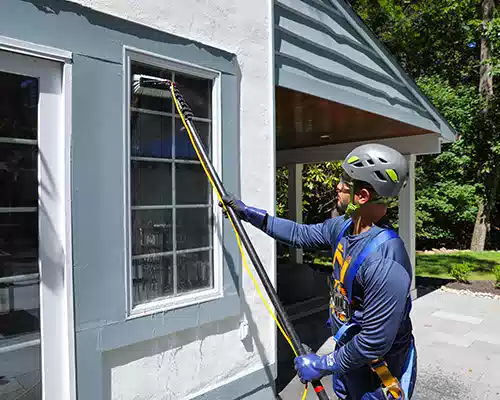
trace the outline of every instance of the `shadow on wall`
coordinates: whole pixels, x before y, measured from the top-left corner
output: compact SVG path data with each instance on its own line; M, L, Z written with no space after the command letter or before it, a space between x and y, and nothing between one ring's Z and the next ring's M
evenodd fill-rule
M161 42L167 42L184 46L193 46L193 41L176 36L145 26L134 23L130 21L99 12L79 4L73 3L68 1L52 0L20 0L32 4L38 9L48 14L72 13L80 16L86 19L91 24L105 28L107 30L111 30L131 35L139 38L143 38ZM222 51L212 47L199 43L194 43L201 49L217 57L222 57L229 61L233 61L233 57Z

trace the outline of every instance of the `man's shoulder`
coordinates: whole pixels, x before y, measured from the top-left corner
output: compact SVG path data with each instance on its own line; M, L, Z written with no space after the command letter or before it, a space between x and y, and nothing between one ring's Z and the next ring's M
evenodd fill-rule
M342 216L337 216L326 219L323 223L325 228L328 232L332 240L334 243L338 236L341 232L343 227L347 220Z
M384 275L384 270L389 273L393 268L401 268L407 271L412 276L412 265L405 245L401 238L398 235L397 237L390 239L379 245L375 251L368 255L363 267L363 272L369 275L371 273Z

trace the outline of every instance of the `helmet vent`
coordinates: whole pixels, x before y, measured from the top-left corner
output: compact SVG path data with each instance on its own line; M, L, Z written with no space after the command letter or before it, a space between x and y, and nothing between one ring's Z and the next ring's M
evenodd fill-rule
M374 171L374 173L377 177L380 180L384 182L388 181L387 180L380 171Z
M363 167L363 163L360 161L359 161L354 164L352 164L356 167Z
M366 160L369 165L374 165L375 164L373 160L371 158Z
M386 164L387 163L389 163L384 159L379 157L379 161Z

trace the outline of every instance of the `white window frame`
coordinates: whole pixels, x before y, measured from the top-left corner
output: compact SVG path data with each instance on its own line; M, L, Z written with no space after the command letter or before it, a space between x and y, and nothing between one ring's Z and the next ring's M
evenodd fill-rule
M131 172L130 162L131 152L130 111L130 86L131 88L130 73L131 62L138 62L155 67L165 68L175 72L185 73L213 81L211 116L211 154L212 162L215 170L221 176L222 155L221 142L221 72L150 52L124 45L123 57L124 126L124 145L125 151L124 164L125 234L124 241L126 274L126 301L127 307L126 318L131 319L159 312L167 311L218 299L223 297L222 215L216 193L210 188L212 199L213 225L212 235L213 269L213 287L208 289L201 289L171 298L166 297L146 303L133 306L132 259L131 204L131 184L130 180Z

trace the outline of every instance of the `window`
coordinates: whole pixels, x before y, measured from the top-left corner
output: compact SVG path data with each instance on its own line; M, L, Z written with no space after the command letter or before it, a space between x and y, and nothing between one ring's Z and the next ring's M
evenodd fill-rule
M219 278L220 272L214 267L218 252L214 239L216 231L214 220L214 195L168 91L134 92L133 75L146 75L169 79L175 82L195 114L194 122L207 153L215 160L213 104L216 75L204 73L199 74L190 67L172 64L158 66L158 60L154 64L135 59L129 61L129 160L129 228L131 292L130 297L132 309L144 310L154 302L162 307L183 304L187 301L195 302L206 296L218 295L220 287Z
M0 71L0 232L0 346L12 339L40 332L38 254L38 186L37 169L38 147L37 143L38 107L38 78L9 73Z

